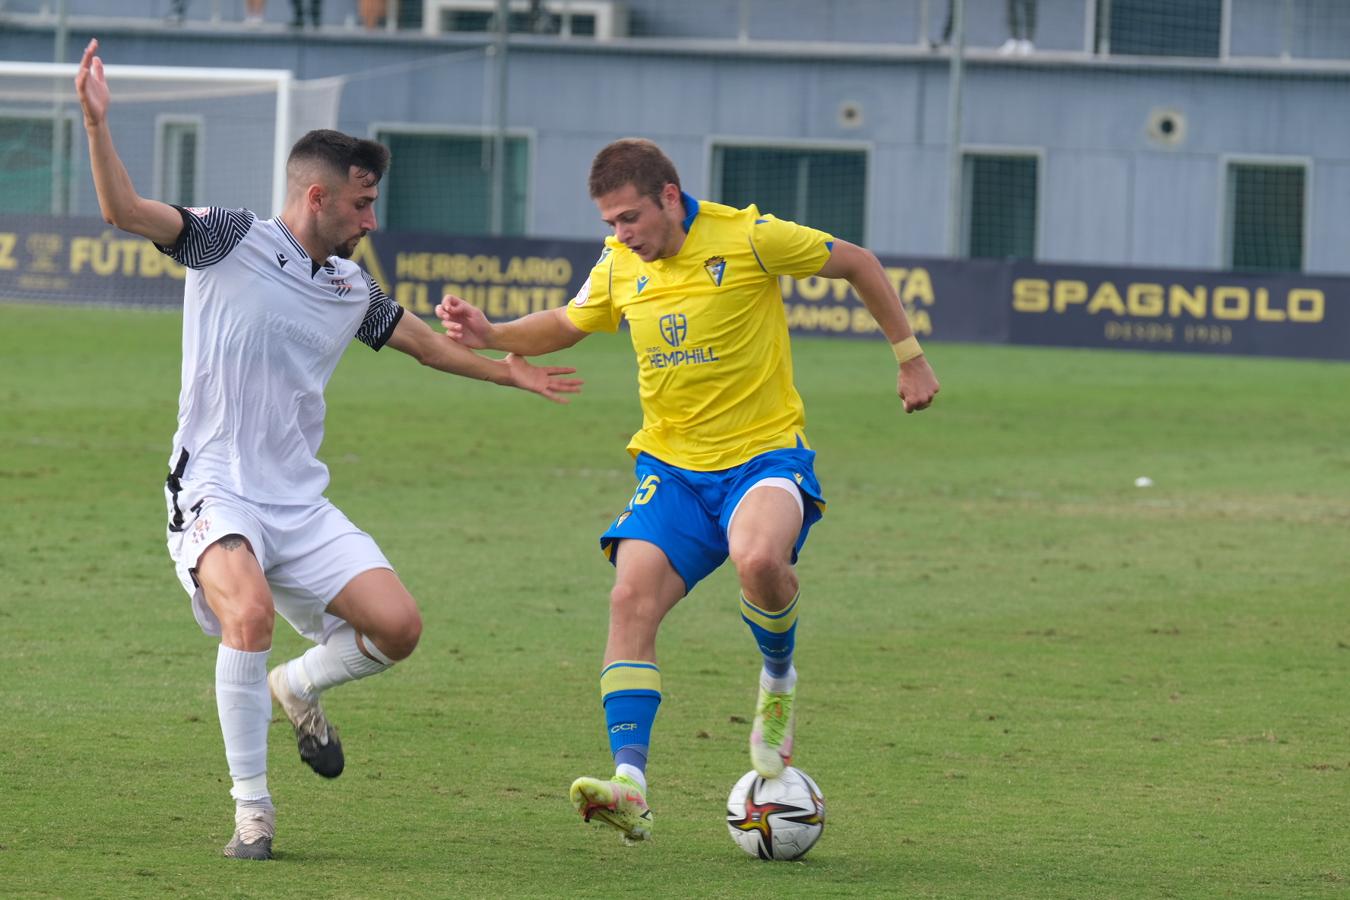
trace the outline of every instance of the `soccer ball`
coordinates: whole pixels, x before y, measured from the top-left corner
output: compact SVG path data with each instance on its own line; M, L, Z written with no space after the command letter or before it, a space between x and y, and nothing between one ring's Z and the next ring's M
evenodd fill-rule
M825 805L820 789L807 773L788 766L778 778L765 778L753 770L742 776L732 789L727 802L727 824L732 838L746 853L764 860L793 860L802 857L820 839L825 823Z

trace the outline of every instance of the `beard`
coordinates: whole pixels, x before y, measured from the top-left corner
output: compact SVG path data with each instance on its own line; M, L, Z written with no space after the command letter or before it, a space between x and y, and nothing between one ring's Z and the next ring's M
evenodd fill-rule
M362 234L344 243L338 245L334 248L333 255L343 259L350 259L359 243L366 236Z

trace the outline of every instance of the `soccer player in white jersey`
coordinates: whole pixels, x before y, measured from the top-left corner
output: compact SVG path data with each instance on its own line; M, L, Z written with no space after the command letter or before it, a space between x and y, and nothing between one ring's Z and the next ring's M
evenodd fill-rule
M928 408L940 387L881 264L870 251L812 228L776 218L751 206L739 210L684 194L673 162L651 141L627 138L604 147L592 162L589 190L603 221L614 229L588 279L569 305L498 324L459 298L447 296L437 310L449 334L467 345L532 354L567 348L594 332L614 332L625 321L637 359L643 426L627 446L635 459L636 487L626 507L599 540L616 569L600 691L615 773L612 777L579 777L571 786L570 799L584 819L614 827L630 842L651 838L653 819L647 800L646 769L650 738L662 694L655 642L660 624L678 602L729 557L737 571L741 588L738 606L762 657L755 715L749 738L750 762L763 777L777 777L792 760L797 677L794 659L799 594L794 562L825 505L805 436L805 413L795 386L779 276L843 278L851 284L890 342L898 361L896 389L908 413Z
M286 205L275 219L263 220L246 210L184 209L139 196L115 150L107 121L110 96L95 41L88 43L76 78L100 208L108 222L152 241L187 268L179 413L167 484L169 550L202 630L221 637L216 664L216 698L236 807L236 829L223 854L233 858L271 859L276 817L266 778L267 734L274 696L294 727L301 756L320 776L337 777L345 765L341 745L318 700L326 689L384 671L413 652L422 631L419 608L375 543L323 497L329 474L315 454L322 439L325 413L323 389L353 337L377 350L386 344L438 370L528 390L560 403L581 386L568 367L533 367L517 356L495 361L466 349L404 311L349 257L362 237L376 227L373 203L390 154L382 145L328 130L311 132L298 141L288 158ZM297 659L266 669L277 612L316 645Z

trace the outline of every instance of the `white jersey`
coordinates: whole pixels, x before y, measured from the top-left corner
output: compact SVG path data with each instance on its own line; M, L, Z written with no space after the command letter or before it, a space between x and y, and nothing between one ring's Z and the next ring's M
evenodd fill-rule
M173 246L159 248L188 269L185 288L181 388L169 486L175 498L182 483L191 484L197 496L216 487L248 502L278 505L312 504L320 500L329 482L328 468L315 456L324 436L325 387L353 336L377 350L387 341L403 312L356 263L335 257L315 264L280 219L260 220L248 210L212 208L183 210L184 232ZM171 530L181 529L183 510L171 509Z

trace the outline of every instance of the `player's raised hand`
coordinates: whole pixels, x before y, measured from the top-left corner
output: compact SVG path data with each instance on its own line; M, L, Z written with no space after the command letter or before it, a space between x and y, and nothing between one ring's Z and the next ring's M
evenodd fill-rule
M508 367L514 386L535 393L553 402L563 404L570 402L564 394L580 393L583 382L581 379L562 377L575 373L575 368L555 366L534 366L523 357L509 353L504 360Z
M926 358L922 355L901 364L897 378L897 392L903 402L905 412L910 413L922 410L930 406L940 389L938 381Z
M446 295L434 310L449 337L464 346L473 349L491 348L492 325L481 310L456 295Z
M84 51L75 81L76 91L82 107L86 128L96 127L105 121L110 100L110 94L104 74L102 61L97 55L98 43L97 39L91 39Z

